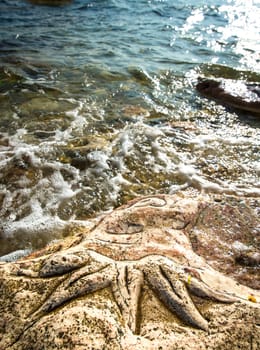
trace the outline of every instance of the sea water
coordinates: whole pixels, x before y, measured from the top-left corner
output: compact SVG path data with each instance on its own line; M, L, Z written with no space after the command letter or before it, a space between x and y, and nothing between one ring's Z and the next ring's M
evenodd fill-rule
M190 186L204 191L260 197L259 173L260 121L251 114L240 114L199 96L195 88L198 76L260 83L260 0L187 0L74 0L63 6L41 6L25 0L1 0L0 5L0 254L9 260L65 235L70 224L83 223L139 195L174 192Z

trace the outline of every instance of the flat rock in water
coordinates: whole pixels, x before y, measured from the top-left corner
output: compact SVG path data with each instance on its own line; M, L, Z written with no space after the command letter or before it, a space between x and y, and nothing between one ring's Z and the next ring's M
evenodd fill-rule
M1 307L0 330L0 349L9 350L108 349L144 350L195 349L216 350L239 349L250 350L260 348L260 293L252 277L259 278L259 246L257 228L259 221L256 211L259 206L258 199L203 195L194 191L187 191L172 195L157 195L138 198L104 216L97 225L90 229L81 228L78 233L27 257L11 263L0 263L0 293ZM251 259L238 260L238 252L250 255ZM241 280L254 288L238 283L242 273L251 275Z
M247 111L260 116L260 84L254 83L246 83L241 81L225 80L220 81L212 79L201 79L196 86L197 91L204 96L215 100L220 103L233 108L240 110Z

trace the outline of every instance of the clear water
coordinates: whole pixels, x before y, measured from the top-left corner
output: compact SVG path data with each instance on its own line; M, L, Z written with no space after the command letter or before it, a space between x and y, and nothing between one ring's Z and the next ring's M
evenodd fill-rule
M0 239L0 255L41 247L52 240L67 235L69 225L89 219L115 207L138 195L163 192L172 193L188 186L211 192L260 196L259 173L260 119L248 114L238 114L198 95L194 87L199 76L247 81L260 83L260 1L229 0L187 1L153 0L75 0L65 6L39 6L24 0L1 0L0 5Z

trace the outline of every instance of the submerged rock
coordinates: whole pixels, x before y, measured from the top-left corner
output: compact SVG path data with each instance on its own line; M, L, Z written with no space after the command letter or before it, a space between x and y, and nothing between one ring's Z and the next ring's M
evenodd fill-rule
M229 276L237 277L229 267L219 272L221 253L215 254L221 247L224 259L227 252L226 246L249 247L257 253L257 243L254 238L259 221L254 211L255 205L240 198L218 198L187 191L174 195L158 195L138 198L104 216L92 229L82 229L75 235L14 263L0 263L0 298L1 302L0 349L11 350L25 349L30 350L72 349L76 350L97 349L206 349L257 349L260 345L260 292L239 283ZM238 257L233 256L235 266ZM244 258L243 265L247 264Z
M252 83L252 84L239 81L226 80L220 81L215 80L211 79L201 79L196 86L196 88L202 95L215 100L227 106L233 107L233 108L246 111L251 112L255 114L260 115L260 84Z

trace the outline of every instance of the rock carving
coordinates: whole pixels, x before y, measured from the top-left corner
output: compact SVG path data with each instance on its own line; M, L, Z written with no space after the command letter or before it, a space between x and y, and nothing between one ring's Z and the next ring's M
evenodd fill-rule
M82 235L80 242L60 251L37 257L21 260L15 263L9 264L12 275L28 280L55 281L54 287L47 292L47 297L28 314L21 330L9 346L19 341L20 337L44 317L64 307L77 298L83 298L92 293L108 288L111 292L125 326L134 334L140 334L140 311L142 300L142 290L146 285L170 312L175 315L187 326L204 331L208 331L208 321L201 311L197 308L194 296L222 303L232 303L246 300L246 296L237 293L233 287L229 291L230 279L210 267L203 258L197 255L193 250L187 233L189 229L196 221L200 213L205 207L203 200L196 200L177 195L171 196L159 195L137 199L105 216L92 230Z

